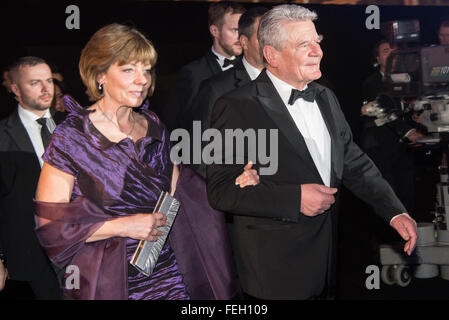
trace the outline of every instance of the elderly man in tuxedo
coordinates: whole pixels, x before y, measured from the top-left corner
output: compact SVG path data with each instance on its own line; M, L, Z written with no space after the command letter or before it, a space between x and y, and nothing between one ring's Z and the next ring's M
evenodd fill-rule
M224 131L229 129L254 130L278 130L277 171L270 175L260 175L260 184L242 189L235 185L233 180L238 176L242 167L240 159L249 157L246 150L241 154L218 149L224 155L221 162L207 166L207 190L209 200L213 207L234 214L233 246L240 282L244 293L250 298L269 299L310 299L328 297L334 285L338 191L342 184L362 199L374 207L377 214L398 231L405 241L404 251L409 255L415 248L417 237L416 224L367 155L353 142L350 128L332 91L313 81L321 77L320 64L323 54L320 47L321 36L317 34L314 22L318 15L298 5L281 5L273 8L262 17L259 25L258 38L267 66L256 80L219 98L213 109L211 127L219 130L225 136ZM255 168L262 169L260 162L256 161Z
M60 299L60 290L56 274L47 256L41 247L34 230L35 226L34 218L33 201L43 161L42 156L57 123L63 120L65 114L56 112L50 110L54 93L52 74L49 65L41 58L28 56L20 58L10 67L11 89L16 96L18 103L16 110L11 115L0 122L0 258L0 281L7 273L11 279L28 283L37 299Z

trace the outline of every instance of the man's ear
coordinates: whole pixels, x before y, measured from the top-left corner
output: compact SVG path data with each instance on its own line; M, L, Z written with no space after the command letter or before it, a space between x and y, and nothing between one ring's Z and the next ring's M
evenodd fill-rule
M248 44L249 40L246 36L242 34L242 35L239 36L239 41L242 47L245 51L248 50Z
M269 45L265 45L263 49L263 55L265 59L269 65L275 68L278 67L279 63L279 51L277 50L273 47Z
M11 91L17 96L15 97L20 97L20 90L17 85L16 83L12 83L10 86Z
M213 38L217 38L218 37L220 32L219 28L215 25L210 25L209 28L210 34L211 34Z

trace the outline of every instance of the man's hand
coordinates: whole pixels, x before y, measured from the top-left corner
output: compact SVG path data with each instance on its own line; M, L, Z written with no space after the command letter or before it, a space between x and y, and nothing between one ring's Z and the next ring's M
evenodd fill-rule
M415 248L418 236L417 235L417 225L415 221L409 216L405 214L401 214L393 219L391 225L400 235L403 239L407 241L404 247L404 252L406 252L409 256Z
M8 272L3 263L1 259L0 262L0 291L2 291L4 289L6 280L8 277Z
M424 137L423 134L420 133L415 130L411 130L407 135L406 137L411 141L411 143L415 144L417 140Z
M324 185L314 184L301 184L301 207L300 211L305 215L310 216L315 216L321 214L325 211L329 209L331 205L335 202L334 194L339 190L335 188L330 188Z

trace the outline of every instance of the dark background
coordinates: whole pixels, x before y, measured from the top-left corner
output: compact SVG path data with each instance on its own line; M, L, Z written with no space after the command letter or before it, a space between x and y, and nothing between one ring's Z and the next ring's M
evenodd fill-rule
M64 75L68 92L84 105L89 103L79 76L77 66L81 50L92 34L102 26L114 22L132 25L143 31L154 44L159 54L157 66L157 83L155 96L151 101L151 106L171 130L176 127L177 106L173 103L174 99L173 88L179 68L202 55L211 45L207 25L207 10L209 2L100 1L11 1L0 3L0 40L2 45L0 65L2 69L18 56L33 55L43 57L52 64ZM361 202L343 189L340 191L342 199L339 227L340 231L337 298L343 299L449 299L449 282L438 278L424 280L415 278L408 287L388 286L382 283L380 290L367 290L365 286L365 268L371 264L380 265L378 258L378 243L400 239ZM319 13L316 24L318 32L324 35L322 71L333 85L347 119L353 129L355 140L359 139L360 127L361 86L364 79L373 71L372 47L381 37L380 30L366 30L365 21L368 16L365 12L366 6L326 5L303 5ZM416 212L412 213L417 221L433 221L430 212L434 208L435 186L439 176L436 170L437 153L419 149L414 152L418 166ZM404 6L380 6L380 22L392 20L419 19L421 24L422 45L437 44L437 30L440 18L449 15L449 7L425 6L408 7ZM68 16L65 12L67 5L77 5L80 10L80 30L66 30L65 21ZM3 102L0 117L4 116L10 111ZM264 4L243 3L247 8ZM2 87L0 100L6 99ZM0 297L8 295L6 290Z

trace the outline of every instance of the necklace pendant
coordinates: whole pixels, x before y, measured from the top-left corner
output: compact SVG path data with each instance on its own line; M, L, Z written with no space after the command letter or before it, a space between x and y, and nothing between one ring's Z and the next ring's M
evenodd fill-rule
M132 136L128 135L128 137L132 142L133 140Z

